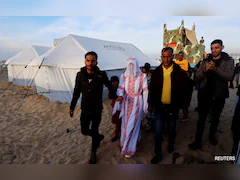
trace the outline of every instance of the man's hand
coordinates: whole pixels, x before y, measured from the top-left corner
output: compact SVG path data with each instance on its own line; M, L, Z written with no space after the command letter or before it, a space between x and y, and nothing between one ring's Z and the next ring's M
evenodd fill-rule
M122 103L123 99L122 95L121 97L120 95L116 100L117 101L119 101L120 105Z
M216 70L215 63L213 61L209 61L211 62L206 63L204 67L204 72L206 72L210 70L215 71Z
M148 111L151 112L152 112L153 108L152 106L148 106Z
M210 67L209 63L206 63L203 68L204 73L206 73L209 69L209 65Z
M69 111L70 117L73 117L74 113L74 111L72 110Z
M209 62L210 66L209 69L213 71L216 71L216 67L214 62L212 61Z

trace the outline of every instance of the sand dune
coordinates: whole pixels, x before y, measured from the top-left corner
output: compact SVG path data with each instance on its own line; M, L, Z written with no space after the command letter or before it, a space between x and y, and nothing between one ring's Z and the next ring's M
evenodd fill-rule
M81 135L79 123L80 111L80 107L78 104L73 118L69 118L69 104L56 102L50 103L48 99L42 96L36 94L36 89L32 86L23 102L23 98L29 88L25 87L17 87L12 85L8 86L7 77L7 73L5 70L0 76L0 163L3 164L84 164L88 162L91 144L91 138ZM236 93L236 89L230 89L230 98L226 100L226 104L221 117L217 135L219 138L219 144L216 146L211 146L208 140L209 123L206 123L206 126L203 141L204 145L202 150L193 151L188 149L187 145L193 141L196 130L196 125L198 116L194 109L197 105L196 96L196 91L194 91L188 121L184 122L178 121L177 125L176 150L182 157L178 158L176 163L181 164L185 159L190 159L190 163L194 163L194 160L200 159L206 162L212 162L214 154L230 154L232 146L232 135L230 130L234 108ZM104 101L104 110L102 116L102 122L100 126L100 133L105 135L105 138L101 144L98 153L98 164L148 164L154 154L153 150L154 148L153 134L142 129L142 139L137 148L137 154L129 160L120 155L119 142L110 142L114 130L114 126L111 122L111 111L110 100ZM160 164L172 164L172 154L167 154L167 136L165 136L163 153L164 157ZM67 128L73 131L72 133L66 133Z

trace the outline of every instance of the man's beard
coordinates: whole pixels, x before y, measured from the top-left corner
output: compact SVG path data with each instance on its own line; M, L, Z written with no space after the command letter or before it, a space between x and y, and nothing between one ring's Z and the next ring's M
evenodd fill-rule
M94 70L95 68L95 66L87 66L85 67L89 70Z
M217 54L216 55L212 53L213 58L214 57L217 57L221 55L221 52Z

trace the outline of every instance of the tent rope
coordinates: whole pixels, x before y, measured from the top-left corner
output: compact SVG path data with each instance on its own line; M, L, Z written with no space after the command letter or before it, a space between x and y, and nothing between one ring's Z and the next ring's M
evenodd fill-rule
M27 90L27 91L24 96L22 101L18 109L17 108L17 112L15 118L18 116L18 113L21 108L24 101L27 96L28 93L31 86L34 81L35 78L38 73L38 72L42 65L44 60L44 57L39 67L38 68L38 69L33 79L32 80L30 85L28 89ZM19 121L20 123L20 120Z

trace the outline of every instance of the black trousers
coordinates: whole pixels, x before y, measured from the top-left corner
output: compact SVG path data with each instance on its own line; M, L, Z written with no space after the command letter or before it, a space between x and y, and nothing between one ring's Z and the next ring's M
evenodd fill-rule
M92 152L96 152L98 147L99 147L100 141L99 127L101 120L102 111L93 112L89 111L82 111L80 119L81 131L81 132L83 135L87 135L92 137ZM90 125L91 122L91 129L89 129Z
M233 142L234 140L233 148L232 150L234 154L236 154L238 149L238 144L240 140L240 100L238 100L238 102L236 106L234 114L232 123L231 128L233 135Z
M197 130L196 134L195 139L197 142L201 143L203 134L204 132L205 124L207 116L208 116L209 110L211 107L211 117L212 121L210 126L209 137L213 137L216 133L219 122L219 118L222 111L224 107L225 102L225 98L214 99L206 98L199 96L198 99L198 105L199 109L198 113L199 115L199 119L197 125Z

